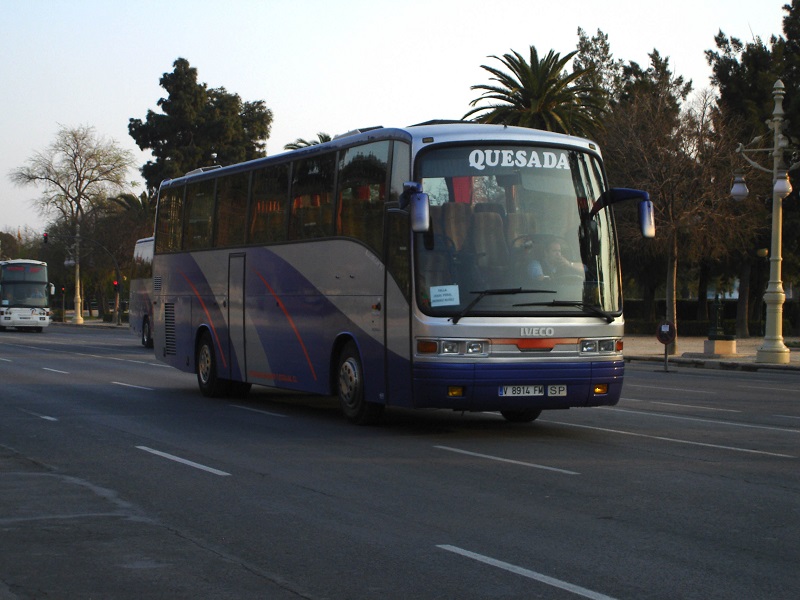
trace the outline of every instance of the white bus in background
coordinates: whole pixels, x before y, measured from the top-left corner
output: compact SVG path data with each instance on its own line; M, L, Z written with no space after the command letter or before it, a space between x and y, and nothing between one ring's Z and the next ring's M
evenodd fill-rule
M0 332L10 327L18 329L29 329L40 333L51 323L50 298L54 293L54 285L49 283L47 263L35 260L15 259L0 262Z
M129 325L132 333L140 338L142 345L148 348L153 348L152 328L153 298L152 265L154 244L154 237L149 237L137 240L134 251L134 257L130 282Z

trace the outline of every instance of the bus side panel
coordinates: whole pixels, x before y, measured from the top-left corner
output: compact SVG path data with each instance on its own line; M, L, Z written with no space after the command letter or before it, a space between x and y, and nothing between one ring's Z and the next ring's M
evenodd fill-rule
M324 394L330 393L331 354L339 336L353 337L360 351L364 370L366 398L377 403L384 397L382 331L379 289L380 281L366 273L366 269L375 270L373 262L365 258L364 246L347 241L327 241L313 244L314 250L294 244L270 249L254 249L255 259L248 260L247 301L248 379L254 383ZM335 262L326 261L322 256L338 258Z
M170 365L187 372L194 372L195 348L198 331L206 328L211 334L216 353L218 377L227 379L238 373L238 365L235 359L229 361L225 350L229 346L225 307L227 300L227 254L213 253L197 253L196 255L182 254L157 256L154 285L161 287L154 295L156 356Z
M217 370L220 377L293 390L325 394L330 393L332 352L339 336L352 336L360 350L364 373L366 398L373 402L385 402L385 383L382 300L382 271L376 267L374 256L361 244L338 240L303 244L247 249L245 274L244 331L245 356L237 356L243 343L230 344L228 323L228 252L215 251L155 256L155 272L160 287L156 305L156 353L159 358L181 370L193 372L196 335L203 327L211 332L217 356ZM326 261L325 257L336 257L336 262ZM246 363L247 373L239 368Z
M618 403L622 385L623 361L608 362L562 362L501 364L485 363L415 363L414 370L414 407L443 408L471 411L488 411L532 409L558 409L582 406L612 405ZM500 396L500 386L529 386L544 385L542 396ZM453 397L448 395L449 386L464 386L465 395ZM593 394L593 386L598 383L606 383L610 386L606 394Z

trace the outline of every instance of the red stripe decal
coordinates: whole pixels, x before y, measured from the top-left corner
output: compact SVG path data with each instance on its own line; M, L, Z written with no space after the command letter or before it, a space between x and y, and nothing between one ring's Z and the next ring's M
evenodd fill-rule
M205 314L208 322L211 328L219 350L219 354L224 368L227 368L225 356L212 319L208 310L198 291L187 275L181 271L181 274L185 279L197 298Z
M273 289L266 280L260 273L256 272L256 274L264 284L267 289L273 297L284 314L294 333L304 353L312 375L315 381L318 380L311 360L306 347L298 330L293 320L285 306Z

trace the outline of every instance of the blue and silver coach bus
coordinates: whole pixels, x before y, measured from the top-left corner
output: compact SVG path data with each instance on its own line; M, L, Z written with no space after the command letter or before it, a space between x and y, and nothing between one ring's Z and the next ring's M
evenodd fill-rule
M646 192L608 188L599 148L589 140L530 129L478 124L436 122L403 128L376 128L353 132L323 144L223 168L201 169L160 185L153 266L154 338L156 356L174 367L196 373L201 392L208 396L247 393L253 384L339 397L345 417L356 423L372 423L386 406L500 412L508 421L533 421L542 410L617 404L624 372L621 279L611 203L638 199L642 234L654 236L652 206Z

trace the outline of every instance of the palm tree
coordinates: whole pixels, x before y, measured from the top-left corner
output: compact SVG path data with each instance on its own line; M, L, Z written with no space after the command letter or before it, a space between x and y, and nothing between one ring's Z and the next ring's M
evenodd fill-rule
M311 140L309 141L302 138L299 138L293 142L285 145L284 150L294 150L311 146L331 141L332 137L328 134L320 131L317 135L318 140Z
M593 135L600 126L600 118L604 112L602 93L583 78L593 67L567 72L564 67L576 55L577 49L563 57L551 50L541 61L535 46L530 46L530 58L528 63L519 52L505 53L502 58L495 56L489 57L499 60L510 72L485 65L480 66L492 75L490 79L499 85L479 84L471 86L471 90L483 90L482 94L470 103L474 108L464 115L464 119L476 115L474 119L479 122L512 125L541 129L576 135ZM477 106L482 100L496 101L492 104Z

